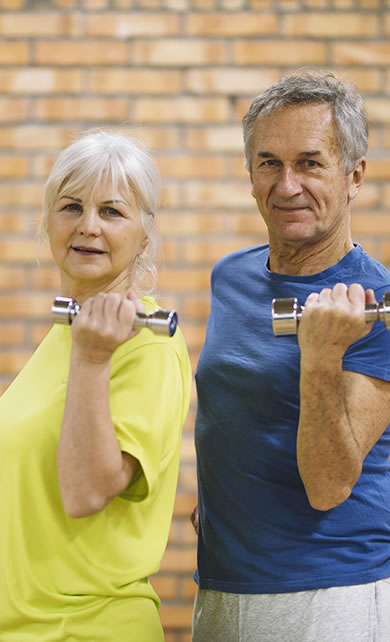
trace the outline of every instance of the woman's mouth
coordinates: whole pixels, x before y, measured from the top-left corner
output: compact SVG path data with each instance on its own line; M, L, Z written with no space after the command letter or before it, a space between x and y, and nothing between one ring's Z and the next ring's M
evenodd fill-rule
M94 254L102 254L106 253L104 251L94 247L86 246L72 246L72 250L79 254L83 254L87 255Z

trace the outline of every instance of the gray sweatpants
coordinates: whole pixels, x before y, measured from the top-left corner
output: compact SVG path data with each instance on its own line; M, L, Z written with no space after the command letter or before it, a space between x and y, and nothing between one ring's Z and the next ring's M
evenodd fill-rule
M192 642L390 642L390 578L362 585L339 587L292 593L251 595L226 593L199 589L195 599Z

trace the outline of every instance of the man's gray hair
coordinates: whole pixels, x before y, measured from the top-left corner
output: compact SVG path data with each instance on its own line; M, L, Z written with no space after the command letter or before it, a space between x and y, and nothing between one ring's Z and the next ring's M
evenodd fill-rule
M286 107L297 104L329 104L332 111L342 165L346 175L354 170L360 158L366 154L368 143L368 120L362 97L353 83L344 81L331 72L303 69L286 76L254 99L242 122L243 126L245 166L250 172L252 168L252 143L254 126L257 116L262 112L267 114Z

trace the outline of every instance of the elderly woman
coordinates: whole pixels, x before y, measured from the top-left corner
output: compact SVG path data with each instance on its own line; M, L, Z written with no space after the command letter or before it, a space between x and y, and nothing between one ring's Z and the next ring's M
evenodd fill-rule
M82 306L71 327L55 324L25 367L0 399L0 492L2 515L0 534L0 639L4 642L106 641L158 642L164 639L158 613L159 601L147 578L157 571L166 546L173 509L179 463L181 431L190 402L191 372L186 348L180 329L172 337L156 335L146 328L136 333L132 328L136 311L150 312L158 306L151 296L145 296L147 275L154 275L158 242L155 218L158 174L147 149L138 142L117 134L99 132L86 135L60 153L46 184L40 234L47 235L60 274L62 295L76 299Z

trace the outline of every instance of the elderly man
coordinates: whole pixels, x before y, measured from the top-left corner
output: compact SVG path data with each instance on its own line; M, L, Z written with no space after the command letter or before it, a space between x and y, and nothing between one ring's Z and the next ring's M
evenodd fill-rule
M268 229L269 244L237 251L218 262L211 276L212 303L206 338L197 369L198 409L196 423L199 493L198 589L193 620L193 642L390 642L390 334L382 323L365 324L364 307L390 289L390 273L352 240L350 227L351 205L363 184L368 127L363 102L355 87L328 73L304 71L285 77L254 100L243 120L246 161L254 198ZM273 337L271 319L271 298L296 296L305 307L297 336Z

